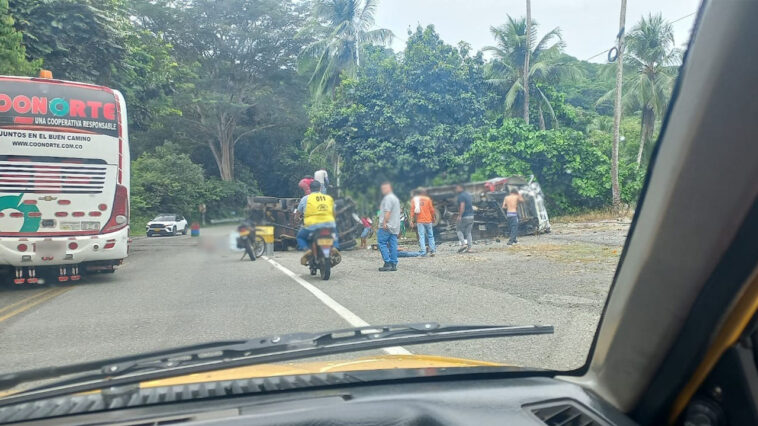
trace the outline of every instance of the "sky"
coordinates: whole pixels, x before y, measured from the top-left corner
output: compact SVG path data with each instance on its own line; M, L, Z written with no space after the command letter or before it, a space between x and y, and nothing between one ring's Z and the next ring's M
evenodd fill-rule
M475 51L494 43L489 28L504 23L508 14L514 17L524 16L526 12L525 0L379 0L376 17L376 28L387 28L393 31L396 37L392 45L395 50L403 50L409 28L433 24L443 40L448 43L455 45L462 40L470 43ZM560 27L566 47L566 53L584 60L613 47L619 24L620 0L532 0L532 17L539 25L538 30L539 37L551 28ZM626 28L630 29L647 13L662 13L665 19L673 21L696 12L700 4L700 0L627 0ZM675 41L678 46L683 46L688 40L696 15L692 15L673 23ZM595 57L592 62L605 62L605 54Z

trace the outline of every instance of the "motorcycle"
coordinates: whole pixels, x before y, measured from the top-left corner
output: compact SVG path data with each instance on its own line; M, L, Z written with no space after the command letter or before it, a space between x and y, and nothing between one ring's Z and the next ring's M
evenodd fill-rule
M341 262L341 255L338 249L334 245L336 237L336 233L335 229L329 228L325 228L314 231L309 238L310 248L301 259L302 264L309 267L310 274L314 276L319 273L322 280L329 280L331 273L331 268Z
M245 256L249 256L252 262L254 261L265 253L266 244L263 237L256 235L255 227L249 223L246 222L238 226L237 230L239 234L236 242L237 248L245 249L245 252L240 260L244 260Z

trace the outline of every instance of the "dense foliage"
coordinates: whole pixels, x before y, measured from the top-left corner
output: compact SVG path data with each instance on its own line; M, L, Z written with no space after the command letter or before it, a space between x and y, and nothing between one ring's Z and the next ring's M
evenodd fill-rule
M317 105L312 111L312 127L308 137L319 140L333 139L343 164L344 182L350 187L361 189L376 186L381 179L397 182L401 193L425 182L457 165L457 159L471 144L478 127L482 125L486 109L486 96L481 96L484 90L483 62L481 56L471 57L466 51L444 44L431 26L425 29L419 28L410 34L406 48L402 55L396 55L382 48L369 49L356 79L344 79L333 102Z
M432 26L410 30L404 50L396 53L385 44L394 36L388 30L373 28L377 0L231 0L222 2L203 0L0 0L0 74L33 75L43 66L58 78L106 84L123 92L128 102L132 153L132 207L135 217L149 217L161 211L176 211L191 217L204 202L210 217L231 216L243 210L248 195L298 196L297 180L325 166L334 180L339 174L341 189L355 196L374 194L379 180L392 180L401 195L416 186L515 174L532 175L543 185L552 214L604 207L610 204L610 163L614 84L612 67L579 60L565 54L560 28L543 31L534 19L528 32L524 18L508 16L504 24L492 27L493 46L477 53L466 43L446 44ZM652 14L630 28L625 74L620 173L623 202L635 203L658 126L667 105L680 57L667 20ZM529 88L521 87L526 71ZM529 68L523 67L529 51Z
M15 28L16 22L9 12L7 0L0 0L0 75L26 75L34 73L41 64L43 60L39 59L31 61L27 59L25 46L22 42L22 33Z

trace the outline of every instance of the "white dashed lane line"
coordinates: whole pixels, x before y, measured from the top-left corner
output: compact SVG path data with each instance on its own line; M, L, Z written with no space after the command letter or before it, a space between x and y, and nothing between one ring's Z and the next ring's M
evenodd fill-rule
M267 256L262 257L280 271L292 279L308 291L329 308L354 327L367 327L371 325L358 316L315 286L302 278L287 268ZM386 353L392 355L409 355L413 353L402 347L389 347L381 349Z

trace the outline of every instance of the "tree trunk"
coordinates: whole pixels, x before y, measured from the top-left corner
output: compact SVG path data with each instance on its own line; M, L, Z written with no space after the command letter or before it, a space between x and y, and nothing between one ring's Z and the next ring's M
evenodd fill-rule
M614 122L611 165L612 195L612 204L614 212L619 213L621 204L618 171L618 157L620 133L621 109L623 66L623 57L625 30L626 0L621 0L621 5L619 27L619 33L617 46L618 52L617 61L616 84L616 88L614 108Z
M524 104L523 117L524 121L529 125L529 105L530 101L529 84L529 74L531 50L530 38L531 20L531 0L526 0L526 16L525 53L523 75Z
M218 168L220 177L224 181L232 181L234 178L234 123L226 120L225 117L219 117L219 121L217 125L216 138L209 140L209 144Z
M641 123L641 131L640 144L636 161L636 166L638 169L641 165L644 149L647 144L650 143L653 135L655 122L655 114L653 108L649 106L643 108Z
M543 112L541 105L538 105L539 121L540 130L546 130L546 125Z
M230 141L223 143L221 149L221 157L220 172L220 176L223 181L232 181L234 178L234 150Z

